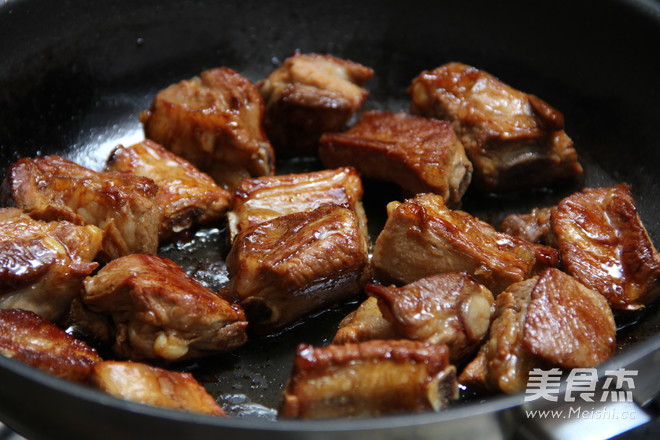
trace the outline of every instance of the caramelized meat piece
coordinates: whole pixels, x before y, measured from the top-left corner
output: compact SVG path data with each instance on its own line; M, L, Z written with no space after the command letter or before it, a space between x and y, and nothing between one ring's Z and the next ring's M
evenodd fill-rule
M527 241L531 243L539 243L552 246L554 245L554 237L552 233L550 221L552 208L535 208L528 214L513 214L504 218L500 227L501 231L513 236Z
M459 63L448 63L433 70L422 72L412 83L408 91L412 97L412 113L448 120L452 122L474 167L476 185L489 190L504 190L546 184L558 179L566 178L583 173L572 141L564 131L563 115L539 98L514 89L484 71Z
M113 327L109 333L114 335L114 350L117 356L134 360L151 359L170 362L200 357L240 346L247 340L245 329L247 325L243 311L238 305L231 304L190 277L174 263L166 258L150 255L132 255L111 261L94 276L85 279L82 300L84 305L92 312L110 318ZM108 321L100 320L98 325Z
M42 317L32 312L18 309L5 309L0 311L0 353L5 356L16 360L58 377L77 382L85 382L89 376L92 366L102 360L95 350L72 336Z
M523 343L529 352L549 363L565 368L579 368L595 366L610 358L614 353L616 346L615 334L616 330L613 315L605 299L595 291L588 288L570 276L556 269L548 269L539 276L538 281L532 292L525 319L523 335Z
M262 333L272 332L320 308L346 299L360 293L369 276L367 241L358 226L357 217L353 211L336 205L324 205L312 211L291 214L279 217L243 231L237 236L227 260L227 268L230 280L229 291L232 297L239 298L246 311L250 322Z
M191 374L169 371L140 363L130 362L105 361L95 365L90 379L93 385L103 391L119 398L149 405L178 410L216 416L226 416L224 412L214 399L194 378Z
M72 300L79 295L83 280L88 275L99 265L93 261L101 247L102 233L96 226L78 226L66 221L44 222L34 220L16 208L0 209L0 308L18 308L30 310L50 320L57 320L64 316Z
M565 270L587 286L602 293L614 309L635 310L653 302L660 292L660 259L637 213L629 185L620 184L613 187L605 188L587 189L563 199L553 211L551 220L552 231L556 238Z
M534 368L546 368L554 366L562 368L589 368L604 362L612 356L616 347L614 318L606 300L596 292L586 287L570 276L556 269L545 269L539 276L513 285L497 297L497 308L488 341L483 345L474 361L467 366L459 378L462 384L510 393L520 392L525 389L529 372Z
M297 212L310 211L317 208L323 204L335 204L352 209L356 212L362 230L367 237L366 220L361 200L363 192L361 180L355 169L348 167L331 170L249 179L242 181L235 191L232 210L228 215L230 232L232 239L240 232L260 223L280 216Z
M281 415L290 418L316 418L365 417L404 412L438 411L446 406L450 400L457 398L458 391L454 367L448 363L446 346L409 341L369 341L358 344L331 345L323 348L316 348L302 344L298 348L294 361L292 375L285 388Z
M529 353L523 343L523 332L527 310L532 292L539 278L535 277L530 279L513 284L505 291L499 294L496 299L496 310L487 341L482 346L474 360L466 366L459 377L459 382L464 385L478 389L482 389L512 393L520 392L526 389L528 374L533 368L544 368L543 362Z
M228 68L217 68L202 72L199 76L170 86L158 93L149 110L140 115L146 136L209 174L220 184L233 188L244 178L274 174L274 152L262 128L264 105L259 92L249 80Z
M376 241L373 256L374 273L380 280L408 283L435 274L447 272L467 272L496 295L512 283L531 277L545 267L557 265L558 252L546 246L536 245L496 231L489 225L462 211L446 209L442 197L434 194L420 194L402 203L393 202L388 205L388 219L384 228Z
M175 155L153 141L147 140L128 147L120 147L115 150L108 162L107 170L132 173L153 179L158 186L156 201L160 215L159 236L161 241L172 238L174 234L198 225L203 225L219 221L224 215L230 201L231 194L217 185L210 176L200 171L189 162Z
M373 70L357 63L326 55L296 53L257 85L266 103L266 116L264 125L269 138L276 147L278 154L286 156L305 155L314 157L317 153L319 138L324 133L340 130L368 97L368 92L361 87L373 76Z
M122 173L95 172L56 155L51 156L21 159L10 167L9 173L3 184L3 196L5 203L29 211L32 217L47 221L66 220L81 225L85 224L98 226L103 232L103 244L99 259L109 260L125 255L136 253L156 253L158 243L158 214L155 201L157 186L150 178Z
M404 338L448 346L450 360L457 361L476 349L487 333L494 310L494 299L490 291L478 283L470 276L460 273L446 273L424 278L400 288L369 284L365 288L366 292L377 299L384 316Z
M384 318L379 308L378 301L375 297L369 297L354 311L349 314L340 322L338 330L333 340L333 344L353 343L377 339L383 340L392 339L401 339L405 337L397 331L394 325Z
M326 133L321 137L319 155L325 166L332 167L351 165L366 177L394 182L412 194L427 192L431 192L441 195L449 205L458 205L471 180L472 166L467 158L462 144L457 137L453 128L449 122L407 115L403 113L396 114L387 112L371 111L364 113L355 125L343 133Z

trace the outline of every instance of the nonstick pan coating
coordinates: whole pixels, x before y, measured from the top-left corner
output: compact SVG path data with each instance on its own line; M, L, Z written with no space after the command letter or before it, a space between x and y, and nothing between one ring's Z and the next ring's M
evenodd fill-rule
M58 152L86 166L99 169L114 145L141 140L142 132L136 114L148 107L157 90L210 67L228 66L255 81L262 78L294 51L329 53L368 65L377 72L367 87L372 93L364 109L408 110L407 86L418 73L449 61L460 61L484 69L517 88L541 97L565 114L566 127L587 170L583 180L550 188L495 196L469 191L462 208L488 221L496 222L507 212L524 212L536 206L548 206L580 186L600 186L623 182L631 184L643 220L655 244L660 243L660 181L657 174L660 163L660 6L654 1L453 2L244 1L83 1L0 0L0 168L22 157ZM206 438L219 435L284 438L318 436L350 438L368 436L438 438L440 434L476 438L513 435L518 429L522 396L498 396L475 399L439 414L426 414L351 421L271 422L298 342L324 344L333 336L338 320L357 305L353 302L322 313L275 338L255 339L237 351L180 367L194 372L238 419L222 420L136 405L52 378L0 357L0 419L31 438ZM160 250L214 289L226 282L222 258L227 249L222 225L193 234L190 243L166 246ZM658 373L659 322L655 306L642 315L638 324L621 331L619 353L612 365L643 365ZM385 202L403 197L394 187L365 182L365 202L373 236L383 227ZM280 171L314 169L318 163L278 163Z

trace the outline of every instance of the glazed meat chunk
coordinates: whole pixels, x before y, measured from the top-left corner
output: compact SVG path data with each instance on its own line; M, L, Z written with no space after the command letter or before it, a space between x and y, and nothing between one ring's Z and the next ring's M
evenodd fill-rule
M30 310L50 320L57 321L66 314L73 299L79 296L83 280L88 275L99 265L93 261L101 247L102 233L96 226L78 226L66 221L43 222L35 220L14 208L0 209L0 308L17 308Z
M194 226L214 223L222 219L229 205L231 194L217 185L209 175L200 171L189 162L175 155L153 141L147 140L128 147L119 146L113 153L108 162L106 170L132 173L153 179L158 186L156 198L159 214L159 238L161 242L172 238L175 234Z
M353 166L365 177L394 182L412 194L427 192L431 192L441 195L448 205L458 205L471 180L472 165L466 156L464 148L449 122L397 113L370 111L364 113L356 124L343 133L326 133L321 137L319 155L325 167Z
M572 141L565 132L562 114L537 97L514 89L484 71L459 63L448 63L433 70L422 72L412 83L409 89L412 99L411 111L417 114L451 121L459 136L474 167L475 183L483 189L492 190L515 189L544 184L583 173Z
M244 180L237 188L234 194L232 211L228 214L230 234L232 239L240 232L260 223L280 216L297 212L310 211L317 208L323 204L334 204L355 210L362 231L367 236L365 213L361 202L363 191L361 180L355 169L347 167L336 169L296 174L282 175Z
M549 268L536 277L514 284L496 298L495 318L491 327L489 339L481 348L477 356L458 377L461 384L478 388L514 393L524 391L526 387L529 373L534 368L590 368L602 363L612 356L616 347L614 318L606 301L600 294L586 287L570 276L556 269Z
M660 259L637 213L634 200L629 186L622 184L607 188L586 189L563 199L553 211L551 218L552 231L560 251L565 270L587 286L601 293L615 309L635 310L653 302L660 292Z
M552 233L550 220L551 216L552 208L535 208L528 214L513 214L504 218L500 226L501 231L508 234L527 241L531 243L539 243L555 247L555 241Z
M107 393L119 398L149 405L178 410L216 416L225 416L224 412L214 399L194 378L191 374L170 371L136 362L105 361L95 365L90 380L95 387Z
M201 357L242 345L247 339L244 313L240 306L232 304L195 281L173 262L165 258L151 255L132 255L111 261L94 276L85 280L81 301L91 314L99 315L96 326L87 324L88 330L95 332L101 340L106 335L112 336L115 354L121 358L135 360L158 360L162 362L171 362ZM100 332L106 322L110 328Z
M419 194L403 203L391 202L388 206L388 219L375 244L372 263L376 277L384 282L409 283L431 275L447 272L467 272L496 295L511 284L530 277L546 267L556 265L558 261L558 251L546 246L536 245L496 231L489 225L462 211L448 209L440 196L433 194Z
M301 343L295 356L292 374L285 388L281 415L290 418L317 418L366 417L405 412L438 411L445 407L450 400L457 398L458 391L454 366L449 365L446 346L427 344L414 341L380 340L354 344L332 345L319 349Z
M514 284L496 297L496 311L491 327L488 340L480 349L474 360L466 366L459 377L459 383L472 388L513 393L525 390L529 373L532 369L545 367L544 363L539 359L528 353L523 344L523 331L525 324L525 319L532 291L537 284L538 278L534 277Z
M324 205L312 211L295 213L279 217L243 231L237 236L227 259L227 268L230 280L229 289L232 298L238 298L245 308L250 322L261 333L273 332L320 308L346 299L360 293L369 276L367 242L358 225L357 217L353 211L337 205Z
M140 115L146 136L211 175L216 182L232 189L244 178L274 174L274 153L262 127L264 104L259 92L249 80L229 68L215 68L203 72L197 77L174 84L159 92L152 103L151 108Z
M377 339L381 340L394 339L401 339L405 337L398 332L395 326L383 317L376 297L369 297L354 311L349 314L339 323L338 330L333 339L333 344L353 343Z
M326 132L338 131L361 106L368 96L368 92L362 87L373 75L373 70L360 64L328 55L296 53L257 85L266 103L265 129L278 154L284 156L316 156L320 136Z
M487 333L494 310L494 299L490 291L478 283L471 277L463 273L446 273L427 277L401 287L368 284L364 289L369 295L378 299L379 306L387 321L391 322L398 333L407 339L447 345L449 349L449 357L451 361L458 361L477 348Z
M158 243L158 213L155 201L157 187L153 180L145 177L121 173L95 172L56 155L22 159L12 165L3 184L2 193L5 204L15 206L29 212L32 217L47 221L66 220L79 225L96 225L103 231L103 244L99 258L106 261L125 255L136 253L156 253Z
M0 354L16 360L58 377L77 382L85 382L89 375L94 364L103 361L95 350L83 342L70 335L44 318L32 312L18 309L2 309L0 313Z

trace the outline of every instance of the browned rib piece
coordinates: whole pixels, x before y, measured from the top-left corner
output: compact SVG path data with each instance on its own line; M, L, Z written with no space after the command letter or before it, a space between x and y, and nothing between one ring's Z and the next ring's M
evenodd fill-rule
M0 308L18 308L30 310L50 320L56 321L63 317L69 308L71 301L79 295L83 280L88 275L99 265L93 261L101 247L102 233L96 226L78 226L66 221L41 222L33 219L14 208L0 209Z
M112 321L111 329L98 335L109 334L113 340L115 353L121 358L136 360L148 359L170 362L201 357L240 346L247 340L245 330L247 323L241 307L230 303L194 280L173 262L165 258L151 255L132 255L112 261L95 275L85 280L82 301L87 309L102 316L97 322L101 329L104 322Z
M543 362L529 353L523 344L523 332L526 314L532 291L538 279L534 277L511 285L508 289L498 295L496 299L496 310L487 341L483 344L474 360L468 364L459 376L459 382L463 385L478 389L516 393L526 389L528 374L533 368L541 368L545 367Z
M523 335L523 343L528 352L541 358L546 362L565 368L583 368L595 366L610 358L614 353L616 346L615 334L616 330L613 315L605 299L570 276L556 269L548 269L541 274L531 296L525 319Z
M77 382L86 382L94 364L103 361L96 351L83 342L70 335L44 318L30 311L15 309L0 310L0 353L5 356L16 360L58 377Z
M384 341L369 341L358 344L331 345L323 348L316 348L302 344L298 347L291 377L284 391L284 399L281 416L291 418L318 418L365 417L404 412L438 411L446 406L450 400L457 398L458 391L454 367L448 363L446 346L409 341L388 340Z
M563 199L553 211L551 220L552 230L562 257L563 267L572 275L588 287L598 291L606 297L612 307L616 309L635 310L653 302L660 293L660 257L656 251L639 217L629 186L621 184L612 187L587 189Z
M393 324L384 318L379 308L378 301L375 297L369 297L354 311L350 313L339 323L338 330L333 339L333 344L355 343L370 340L402 339L403 335L398 332Z
M496 231L489 225L462 211L447 209L441 196L433 194L420 194L402 203L393 202L388 205L388 221L375 243L372 263L375 275L380 279L388 282L409 283L434 274L459 271L468 273L496 295L511 284L533 276L545 267L554 266L558 263L558 252L546 246L536 245Z
M157 187L153 180L145 177L121 173L99 173L78 165L57 155L22 159L12 165L3 184L3 198L6 203L30 212L32 217L47 221L66 220L81 225L85 224L98 226L103 232L103 245L99 258L107 261L125 255L136 253L156 253L158 243L158 213L155 201Z
M458 361L477 348L487 333L494 310L494 299L490 291L465 273L446 273L427 277L401 287L368 284L364 289L368 294L378 299L379 306L386 320L392 324L397 333L408 339L438 344L448 345L450 361Z
M262 128L264 105L259 92L249 80L231 69L223 67L204 71L198 76L169 86L157 94L149 110L140 115L146 136L211 175L215 181L229 188L233 188L244 178L274 174L274 152Z
M367 237L366 218L361 200L363 193L362 183L358 173L353 168L345 167L337 169L266 177L245 180L236 188L231 211L228 215L231 240L240 232L265 221L288 214L313 210L324 204L334 204L355 210L362 230Z
M614 318L608 304L600 294L586 287L570 276L556 269L551 268L545 270L537 277L512 285L496 298L497 308L488 341L483 345L474 361L469 364L461 374L459 380L464 385L513 393L525 390L529 372L534 368L589 368L604 362L612 356L616 347Z
M449 205L458 205L471 180L472 165L467 158L462 144L456 135L452 126L449 122L407 115L403 113L395 113L376 111L364 112L356 124L343 133L327 133L322 136L319 155L325 167L353 166L365 177L394 182L412 194L427 192L431 192L441 195Z
M250 323L263 333L273 332L318 309L359 294L369 276L367 243L358 226L357 217L353 211L336 205L324 205L312 211L289 214L260 224L241 232L236 238L227 260L227 267L230 279L229 290L232 296L238 298L246 309Z
M449 63L432 70L423 72L414 79L408 91L412 97L411 109L413 113L448 120L452 122L474 167L475 184L484 189L493 190L514 189L546 184L583 173L572 140L565 134L563 115L539 98L514 89L486 72L461 63Z
M360 64L328 55L296 53L257 85L266 103L266 117L264 126L279 155L286 156L316 156L320 136L326 132L338 131L361 106L368 96L368 92L362 87L373 75L373 70Z
M105 361L95 365L91 377L92 384L99 389L116 397L149 405L178 410L216 416L227 416L211 395L195 380L191 374L170 371L140 363L132 362Z
M222 219L230 201L230 193L217 185L209 175L200 171L188 161L177 156L151 140L146 140L128 147L119 146L112 154L106 167L108 171L126 172L152 178L158 186L156 201L159 212L159 238L161 242L172 238L175 234L198 225L212 224Z

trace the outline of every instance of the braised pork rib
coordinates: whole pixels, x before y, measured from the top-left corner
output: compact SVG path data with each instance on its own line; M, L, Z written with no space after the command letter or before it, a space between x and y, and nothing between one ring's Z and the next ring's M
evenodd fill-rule
M422 73L414 79L408 90L412 98L411 111L416 114L452 121L474 167L475 184L486 190L505 190L547 184L583 173L573 143L564 130L563 115L541 99L512 88L486 72L464 64L453 62Z
M262 127L264 104L259 92L249 80L231 69L224 67L204 71L200 75L169 86L158 93L149 109L140 115L146 137L160 144L177 155L187 160L204 172L210 174L216 182L232 189L244 178L274 174L274 153Z
M156 201L159 213L159 240L162 242L173 238L175 234L198 225L206 225L220 222L229 206L231 196L229 192L217 185L209 175L200 171L189 162L150 140L145 141L126 147L121 146L114 150L106 166L107 171L126 172L151 178L158 186Z
M65 316L72 301L79 296L83 281L99 265L93 260L102 247L102 232L95 226L81 226L65 221L46 222L35 220L15 208L0 209L0 308L19 308L32 311L50 320L57 321Z
M364 289L370 296L377 298L380 309L386 320L392 324L397 333L407 339L447 345L451 361L459 361L477 348L487 334L494 309L494 299L491 292L468 275L463 273L444 273L424 278L401 287L368 284Z
M123 173L105 172L96 172L56 155L22 159L12 165L3 183L2 196L5 206L15 206L29 212L32 217L46 221L65 220L81 225L96 225L103 231L103 244L99 258L106 261L134 253L156 253L158 244L158 212L155 200L158 188L154 181L145 177Z
M281 415L289 418L323 418L375 416L392 413L440 410L458 396L455 369L448 361L446 346L403 340L378 340L354 344L330 345L321 349L302 344L298 347L291 377L285 389L283 405Z
M235 190L231 210L228 215L231 240L240 232L265 221L288 214L313 210L324 204L333 204L352 209L356 214L361 228L366 238L367 234L366 225L367 221L362 204L363 187L359 174L352 167L341 167L341 168L304 173L290 174L248 179L243 180Z
M32 312L19 309L2 309L0 313L0 354L16 360L58 377L77 382L85 383L90 375L93 365L102 361L96 350L70 335L46 319Z
M269 138L275 146L279 156L317 156L319 137L324 133L338 131L361 106L368 96L368 91L361 87L373 76L373 70L360 64L328 55L297 53L287 59L265 79L257 84L266 104L266 118L264 124Z
M93 386L107 393L119 398L149 405L178 410L216 416L225 416L226 414L209 393L194 378L190 373L182 373L171 371L137 362L104 361L94 365L90 379Z
M246 310L250 323L263 333L273 332L318 309L358 295L369 277L369 262L367 241L359 227L357 216L352 210L336 205L328 204L311 211L289 214L261 223L238 234L227 259L227 267L230 279L229 288L230 296L238 298Z
M622 184L605 188L588 188L563 199L553 211L551 219L552 231L562 258L562 264L566 271L587 286L599 292L606 297L611 306L616 309L635 310L653 302L660 293L660 256L656 251L640 218L629 186Z
M384 228L375 243L372 263L376 277L385 282L409 283L431 275L447 272L467 272L496 295L510 285L530 277L546 267L558 265L558 252L550 247L532 244L520 239L496 231L493 227L463 211L447 209L441 196L433 194L419 194L403 203L391 202L388 206L388 218Z
M178 265L163 257L137 254L113 260L95 275L85 280L82 296L83 306L91 312L100 316L96 322L88 321L87 328L101 338L108 334L116 355L123 359L169 362L198 358L240 346L248 340L245 331L247 324L242 307L229 302L214 292L204 287L185 273ZM104 329L106 322L111 327ZM87 319L94 315L88 314Z
M325 133L320 140L319 156L326 167L353 166L365 177L394 182L411 194L431 192L441 195L448 205L458 205L471 180L472 172L472 164L466 157L464 148L449 122L408 115L404 113L395 113L376 111L369 111L362 114L357 123L343 133Z
M376 297L369 297L359 305L357 309L350 313L339 323L337 331L333 339L333 344L355 343L370 340L380 340L403 339L403 335L399 333L394 325L383 317L378 301Z
M525 391L529 373L534 368L586 368L595 366L607 360L613 355L616 345L615 333L616 329L612 312L604 298L598 293L586 287L570 276L554 268L550 268L533 278L514 284L496 298L496 311L488 339L472 362L466 366L459 378L461 384L476 388L513 393Z

